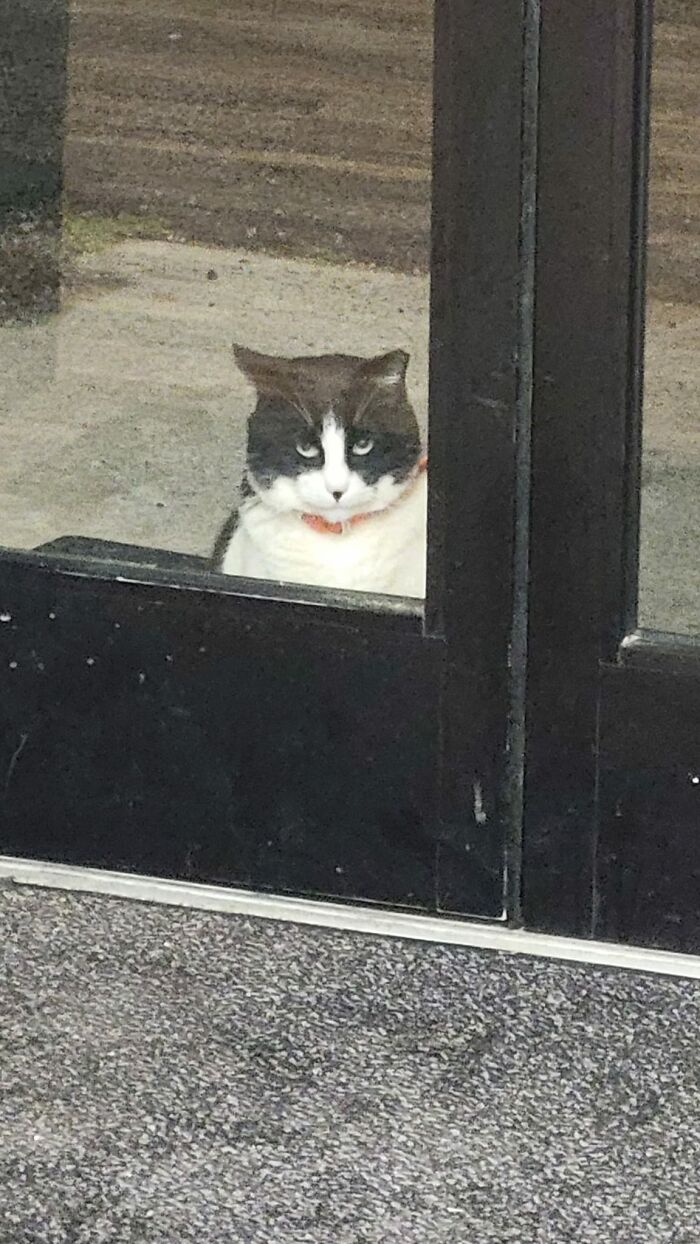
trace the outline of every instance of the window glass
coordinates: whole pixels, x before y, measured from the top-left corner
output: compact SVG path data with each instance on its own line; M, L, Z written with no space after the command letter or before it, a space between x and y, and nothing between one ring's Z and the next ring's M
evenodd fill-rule
M652 81L651 147L641 531L639 623L647 628L684 632L700 631L700 10L696 0L657 0Z
M422 596L424 576L431 115L432 6L425 0L131 0L91 0L65 8L58 0L23 0L2 36L9 123L0 142L0 347L3 453L0 457L0 539L6 547L33 548L72 537L142 546L192 554L231 573Z

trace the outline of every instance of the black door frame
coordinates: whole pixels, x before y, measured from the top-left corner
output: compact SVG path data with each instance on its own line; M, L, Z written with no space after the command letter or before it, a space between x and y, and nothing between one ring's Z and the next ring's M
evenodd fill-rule
M426 605L285 588L203 574L189 559L67 539L44 551L0 553L2 679L3 848L13 854L303 892L503 918L505 902L517 915L522 764L522 656L513 649L523 642L522 564L514 518L526 514L517 469L526 450L531 379L532 183L535 0L514 7L508 0L437 0L431 317L429 579ZM308 752L320 748L338 806L365 761L367 795L349 806L366 839L357 850L350 821L341 833L319 800L312 817L299 773L310 775ZM404 856L405 870L422 869L418 891L394 877ZM386 791L409 792L392 825ZM214 859L204 866L202 837L219 833ZM230 817L224 834L212 824ZM275 760L263 756L271 737ZM323 750L336 736L337 752ZM371 697L385 697L381 712Z
M697 951L700 947L700 783L700 639L638 630L636 622L638 563L649 96L653 14L651 0L543 0L541 33L537 261L533 412L526 788L523 913L528 928Z
M501 0L437 0L430 438L431 477L429 586L426 607L204 576L190 560L109 550L87 556L84 543L60 542L51 557L41 552L0 554L2 680L0 764L5 777L0 825L13 853L179 876L509 920L528 929L700 950L700 851L700 641L637 630L636 605L651 1L642 0L525 0L521 8ZM291 768L296 749L325 746L316 717L344 756L337 789L366 761L368 794L340 833L306 810ZM275 694L300 696L274 735L281 780L248 747ZM228 771L248 756L249 788L206 867L197 838L215 833L237 791ZM396 823L387 825L385 789L408 800ZM366 821L367 836L353 857L349 829ZM237 693L243 724L235 731L228 692ZM372 694L383 696L382 711L361 715ZM328 879L331 853L351 862ZM273 865L261 837L273 825ZM417 893L411 893L410 870L423 870ZM308 676L296 653L311 654ZM293 834L305 840L297 859Z

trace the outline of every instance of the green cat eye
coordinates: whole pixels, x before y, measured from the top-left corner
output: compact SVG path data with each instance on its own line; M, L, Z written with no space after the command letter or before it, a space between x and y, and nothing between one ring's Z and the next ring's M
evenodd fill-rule
M352 453L360 456L368 454L372 450L374 443L371 438L364 438L355 442L352 448Z
M298 443L296 446L296 452L301 456L308 459L319 457L320 450L318 446L312 443Z

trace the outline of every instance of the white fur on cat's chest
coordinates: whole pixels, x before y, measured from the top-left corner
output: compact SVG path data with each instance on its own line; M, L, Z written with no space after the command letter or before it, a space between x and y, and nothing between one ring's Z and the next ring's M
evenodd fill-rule
M425 594L427 480L424 472L399 502L338 534L317 531L307 525L298 513L277 513L256 498L244 503L240 509L239 524L230 541L221 563L222 573L286 582L423 598Z

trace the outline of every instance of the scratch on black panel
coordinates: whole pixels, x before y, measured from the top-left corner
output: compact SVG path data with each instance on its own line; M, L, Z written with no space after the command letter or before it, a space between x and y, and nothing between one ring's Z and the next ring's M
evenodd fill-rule
M11 756L7 771L4 788L5 798L8 794L10 785L16 766L29 737L29 733L22 733L20 736L20 742Z

